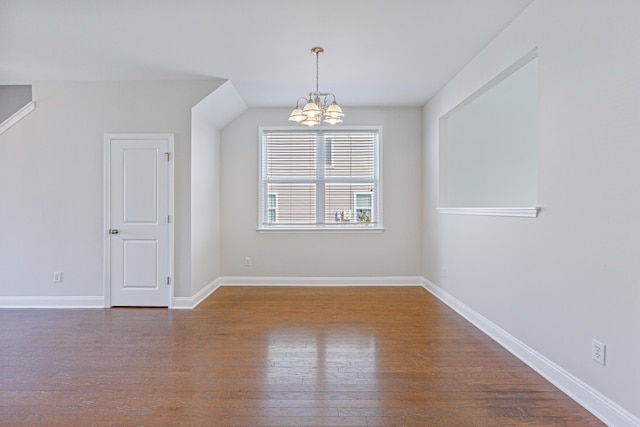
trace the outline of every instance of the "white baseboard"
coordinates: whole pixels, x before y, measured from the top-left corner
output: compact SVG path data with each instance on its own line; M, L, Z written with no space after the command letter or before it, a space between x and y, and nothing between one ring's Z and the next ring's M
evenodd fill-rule
M640 419L636 417L602 394L511 335L427 279L423 279L423 287L463 317L554 385L609 426L624 427L640 427Z
M249 276L245 277L234 276L230 277L221 277L211 282L196 294L190 297L172 297L171 309L193 309L221 286L422 286L423 277L400 276L396 277L257 277ZM0 308L105 308L105 300L103 296L92 297L72 296L37 296L33 297L25 296L0 296Z
M221 285L221 280L222 279L218 278L207 285L202 289L191 297L173 297L171 309L193 309L219 288Z
M422 286L423 281L422 277L401 276L395 277L256 277L248 276L246 277L236 276L230 277L221 277L221 286Z
M422 286L423 277L309 277L261 277L249 276L245 277L237 276L229 276L216 279L192 297L174 297L172 300L172 309L193 309L221 286Z
M18 296L14 297L10 296L0 296L0 308L104 308L105 301L103 296Z

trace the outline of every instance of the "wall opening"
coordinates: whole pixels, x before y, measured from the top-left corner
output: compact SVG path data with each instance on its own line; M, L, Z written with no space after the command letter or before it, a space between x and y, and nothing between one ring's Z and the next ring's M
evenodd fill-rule
M537 51L532 51L440 118L440 208L481 208L486 212L492 208L535 207L538 201L538 68Z
M34 108L34 103L32 99L32 85L0 85L0 134L2 134L31 112Z

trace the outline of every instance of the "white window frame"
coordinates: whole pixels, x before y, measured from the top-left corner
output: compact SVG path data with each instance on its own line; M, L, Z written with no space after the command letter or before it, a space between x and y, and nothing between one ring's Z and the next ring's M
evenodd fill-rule
M384 231L383 222L383 165L383 131L382 126L361 126L339 127L320 126L310 129L288 126L259 126L258 131L258 151L259 155L258 186L258 232L311 233L319 232L340 233L375 233ZM327 222L321 224L298 226L289 224L283 225L276 224L272 225L264 224L263 219L267 213L268 205L268 198L264 196L263 174L267 172L264 169L263 136L265 132L273 131L288 132L320 132L337 130L344 132L376 132L378 136L378 145L374 164L376 180L377 196L373 198L372 211L376 213L376 223L370 223L353 221L349 226ZM317 212L324 212L324 200L318 200ZM326 166L323 152L317 164L322 167Z

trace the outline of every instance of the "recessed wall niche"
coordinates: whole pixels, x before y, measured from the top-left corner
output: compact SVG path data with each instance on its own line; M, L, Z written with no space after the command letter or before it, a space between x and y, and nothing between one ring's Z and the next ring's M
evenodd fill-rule
M538 216L538 66L537 51L532 51L493 79L442 117L440 121L440 207L438 211L442 213L498 215L515 216Z
M0 85L0 136L36 108L32 98L32 85Z
M32 89L31 85L0 85L0 123L2 123L16 112L32 101Z

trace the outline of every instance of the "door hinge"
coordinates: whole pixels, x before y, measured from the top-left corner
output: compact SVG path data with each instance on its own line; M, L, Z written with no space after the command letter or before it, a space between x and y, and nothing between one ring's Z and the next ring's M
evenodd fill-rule
M167 278L167 285L171 285L171 278L169 275Z
M167 153L163 153L166 155L167 161L171 161L171 153L169 152L165 152Z
M168 215L167 219L168 221L168 223L172 223L172 215Z

